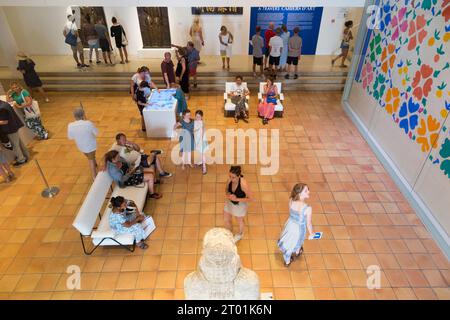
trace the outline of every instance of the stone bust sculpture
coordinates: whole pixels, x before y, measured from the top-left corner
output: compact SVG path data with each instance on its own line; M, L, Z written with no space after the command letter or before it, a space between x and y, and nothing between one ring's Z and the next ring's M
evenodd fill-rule
M228 230L223 228L213 228L206 233L203 240L203 245L202 256L199 263L198 270L188 275L184 281L185 298L189 300L197 299L201 300L212 299L220 300L225 299L251 300L260 299L260 292L259 279L257 275L254 271L242 267L232 233Z

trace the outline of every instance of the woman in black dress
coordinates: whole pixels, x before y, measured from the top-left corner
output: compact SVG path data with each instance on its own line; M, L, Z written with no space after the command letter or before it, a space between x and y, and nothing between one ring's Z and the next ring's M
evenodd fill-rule
M27 86L30 90L31 95L33 95L33 89L38 91L45 97L45 102L49 102L49 99L46 94L42 86L42 82L39 77L35 70L35 64L33 60L32 60L22 52L19 52L17 55L18 63L17 70L23 74L24 81Z
M128 45L128 41L124 30L121 24L118 23L116 18L114 16L112 19L113 26L111 26L110 30L111 36L115 38L116 46L118 49L120 54L121 60L121 64L127 63L129 62L128 57L128 55L126 47ZM124 60L124 54L125 56L125 63Z
M188 98L189 100L189 73L187 55L187 50L184 46L176 51L177 55L178 62L175 74L182 90L185 94L186 101Z

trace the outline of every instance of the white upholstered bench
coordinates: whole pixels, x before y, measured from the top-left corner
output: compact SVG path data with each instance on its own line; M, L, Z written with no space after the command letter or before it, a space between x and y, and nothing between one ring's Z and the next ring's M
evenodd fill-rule
M98 173L82 204L73 223L73 225L80 233L84 253L88 255L92 254L99 246L111 246L118 245L123 247L132 252L135 250L135 240L133 234L117 234L110 228L109 221L109 217L111 210L108 204L102 216L100 213L111 187L113 180L105 170ZM111 197L118 196L122 196L126 199L134 201L141 213L143 209L147 198L148 185L144 183L142 186L131 186L124 188L117 186L112 191ZM91 250L87 250L84 240L86 238L91 238L94 246ZM146 237L155 229L154 221L149 216L149 222L154 225L146 230ZM96 228L97 217L100 220Z

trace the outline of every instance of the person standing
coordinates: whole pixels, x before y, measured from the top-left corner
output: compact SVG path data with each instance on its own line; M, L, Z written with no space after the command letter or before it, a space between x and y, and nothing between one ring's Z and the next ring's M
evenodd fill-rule
M191 118L191 114L189 109L185 109L182 114L182 119L174 125L174 131L178 128L182 128L179 138L181 157L182 155L182 169L184 170L186 164L192 167L191 158L191 154L195 147L194 134L194 122Z
M227 68L229 71L230 67L230 59L232 52L233 35L229 32L225 26L221 26L219 36L220 48L220 52L222 60L222 69L225 69L225 60L227 63Z
M42 86L42 82L39 76L35 70L35 65L34 61L27 56L22 51L17 54L18 63L17 70L23 74L23 78L25 83L29 89L32 94L34 90L38 91L45 97L45 102L49 102L49 99L46 94Z
M283 72L287 71L287 66L288 46L288 41L289 43L290 34L285 24L283 24L281 28L282 32L280 36L282 38L283 42L283 49L280 58L280 70Z
M163 79L167 89L171 88L171 84L175 83L175 78L174 65L171 59L171 53L169 52L165 52L163 61L161 63L161 70L163 77Z
M338 67L344 68L348 66L344 64L348 54L350 46L350 42L353 38L352 32L351 29L353 26L353 21L350 20L345 22L345 28L343 32L343 36L342 41L340 46L341 50L341 54L334 58L331 62L332 66L334 66L335 61L339 59L340 58L342 58L341 65Z
M118 48L121 59L121 64L127 63L129 62L128 57L128 55L126 47L128 43L127 37L124 29L122 25L118 23L117 19L114 16L112 19L113 27L112 25L110 29L111 35L115 39L116 47ZM124 55L125 57L125 62L124 59Z
M68 15L66 24L63 31L63 34L65 38L65 42L70 45L73 53L73 57L77 64L78 68L90 67L84 63L84 59L83 46L81 40L75 20L75 15Z
M303 244L306 237L306 229L308 229L310 237L314 235L312 223L312 210L305 200L309 198L310 192L308 186L303 183L298 183L292 189L289 201L289 217L284 227L277 244L283 255L283 258L285 262L285 266L288 267L292 261L303 253Z
M189 67L187 57L187 51L185 47L178 49L176 52L178 61L175 73L178 82L185 95L185 97L188 101L189 97Z
M97 172L97 165L95 155L97 146L96 142L96 138L98 134L98 130L92 122L86 119L85 113L83 109L81 107L74 109L73 114L76 121L69 123L68 128L68 138L75 141L78 148L88 159L91 172L92 178L95 179Z
M41 120L40 115L33 108L33 100L28 91L24 89L17 83L14 82L10 84L10 89L7 93L7 100L16 108L20 109L24 117L26 126L33 131L36 136L41 140L48 140L48 132L44 127Z
M86 15L85 18L86 22L83 26L84 35L86 38L87 42L89 46L89 62L92 63L92 55L94 50L95 50L96 62L98 64L102 62L99 59L99 41L97 31L95 30L95 26L90 15Z
M256 66L257 64L260 68L260 72L259 77L263 78L263 56L264 40L261 36L260 34L261 30L261 26L257 26L255 30L255 35L253 35L251 42L253 49L253 74L255 78L257 77L256 70Z
M21 139L18 132L20 128L24 126L23 122L20 119L14 110L9 103L0 100L0 129L4 135L6 134L12 146L16 159L16 161L13 165L16 167L20 166L26 163L30 157L29 152L23 141Z
M5 154L5 150L1 147L0 148L0 174L4 179L5 182L8 183L13 179L15 178L15 176L9 165L7 158Z
M289 73L293 71L292 70L291 65L294 65L294 79L298 79L298 63L301 57L302 39L299 35L300 28L299 27L295 27L293 31L294 35L289 39L288 46L288 55L287 60L288 68L288 72L285 76L286 80L290 78Z
M194 47L194 43L190 40L187 44L187 55L189 71L189 75L193 78L193 84L194 88L197 88L197 67L200 62L200 58L199 51Z
M196 49L199 54L201 50L204 45L202 26L200 25L200 21L199 17L195 17L192 25L190 28L189 33L190 37L195 49Z
M226 184L225 194L224 219L225 227L233 233L232 220L232 216L237 218L239 225L239 233L235 234L234 239L236 242L242 239L244 232L244 219L248 210L248 202L250 202L252 198L252 194L249 185L242 175L241 168L240 166L231 166L229 173L229 178Z
M265 42L265 49L264 68L266 70L268 70L267 65L269 54L270 53L269 48L269 43L271 38L276 35L274 31L274 23L272 22L270 22L268 28L265 32L264 34Z
M110 64L113 65L113 63L111 59L111 53L112 47L110 37L107 29L102 18L98 18L97 22L94 27L98 35L100 47L101 48L103 57L105 64L108 64L108 58Z
M195 147L196 151L200 154L201 158L200 164L198 164L202 166L202 171L203 175L207 174L206 161L206 152L209 148L208 143L206 136L205 129L205 125L203 117L203 111L198 109L195 113L194 128L194 135Z
M272 37L271 38L269 42L269 54L270 52L269 61L269 66L270 72L275 79L276 79L277 70L280 63L280 57L282 53L283 49L283 41L281 37L279 36L281 32L281 28L277 28L276 31L276 35Z
M148 83L148 87L151 89L158 89L154 82L151 80L151 76L148 67L144 66L138 68L137 72L131 77L130 84L130 93L132 97L132 100L136 103L138 108L141 114L141 107L138 102L138 98L137 94L139 89L139 86L142 81L146 81ZM141 127L142 131L146 132L145 123L142 114L141 115Z

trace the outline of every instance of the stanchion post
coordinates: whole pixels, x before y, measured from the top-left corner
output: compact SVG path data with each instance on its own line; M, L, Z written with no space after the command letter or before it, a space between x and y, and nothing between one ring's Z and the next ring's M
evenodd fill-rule
M59 188L54 186L55 187L50 187L46 178L41 168L37 159L35 159L35 162L42 178L46 186L46 188L41 192L41 196L45 198L51 198L55 197L58 193L59 192Z

